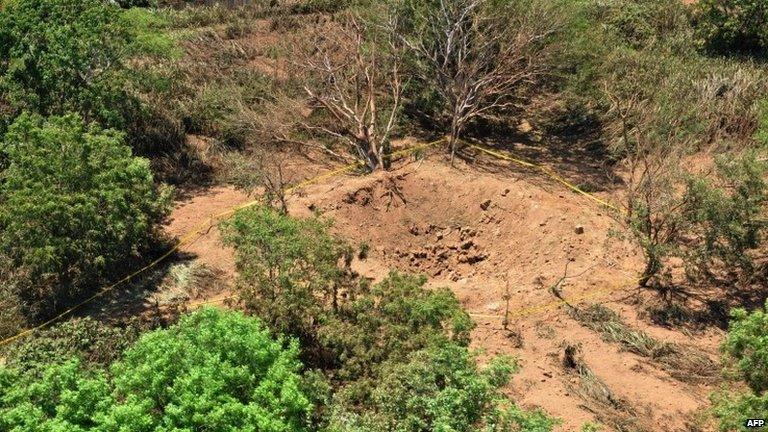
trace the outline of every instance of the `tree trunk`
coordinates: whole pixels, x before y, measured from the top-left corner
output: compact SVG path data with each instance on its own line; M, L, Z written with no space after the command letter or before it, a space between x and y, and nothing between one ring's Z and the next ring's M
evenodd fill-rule
M451 132L449 142L450 154L451 152L450 161L451 167L454 167L454 162L456 150L456 146L460 137L462 126L457 115L454 115L451 126Z
M652 278L658 273L661 267L658 259L654 257L648 257L645 269L644 268L643 274L639 280L639 285L642 287L648 287L649 280Z
M449 140L450 156L450 164L452 168L454 166L455 150L457 137L453 134L452 133Z

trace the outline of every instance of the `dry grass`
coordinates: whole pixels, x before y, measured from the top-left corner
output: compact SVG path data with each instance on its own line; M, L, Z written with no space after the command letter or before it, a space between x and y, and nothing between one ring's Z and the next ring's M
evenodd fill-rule
M599 333L604 340L621 344L624 349L648 359L659 365L673 377L683 382L700 383L713 383L719 376L719 368L717 364L704 354L691 347L659 340L644 332L633 328L624 322L618 314L610 309L598 304L592 304L584 308L571 308L571 316L583 325Z
M195 261L175 264L170 266L157 291L151 297L150 303L158 304L161 306L185 303L193 299L197 299L203 297L207 292L218 291L222 288L222 272Z
M647 430L637 422L638 414L635 408L627 401L617 396L586 364L581 355L580 346L567 343L564 346L563 366L571 380L566 382L566 386L575 394L579 396L586 404L584 408L595 414L597 420L619 432L639 432Z

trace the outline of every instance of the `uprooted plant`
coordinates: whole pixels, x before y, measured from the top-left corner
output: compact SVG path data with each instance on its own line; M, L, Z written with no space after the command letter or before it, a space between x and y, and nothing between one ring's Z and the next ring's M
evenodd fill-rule
M705 355L691 348L672 343L661 341L642 331L633 328L624 322L619 315L610 309L598 304L592 304L586 307L569 309L571 316L584 326L598 332L604 340L621 344L623 349L649 359L658 364L676 378L684 381L695 382L711 382L716 379L718 371L715 363Z

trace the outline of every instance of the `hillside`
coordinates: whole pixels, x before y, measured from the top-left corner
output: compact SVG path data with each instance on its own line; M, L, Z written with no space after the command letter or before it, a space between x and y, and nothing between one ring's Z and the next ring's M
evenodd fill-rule
M748 1L679 1L405 0L187 1L19 0L0 3L0 362L0 430L191 430L351 432L742 431L745 419L768 416L767 318L768 106L768 9Z

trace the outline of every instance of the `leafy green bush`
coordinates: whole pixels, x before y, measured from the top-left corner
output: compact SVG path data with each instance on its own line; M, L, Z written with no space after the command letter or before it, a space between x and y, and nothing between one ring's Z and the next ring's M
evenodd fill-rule
M72 111L80 113L87 121L97 120L108 126L120 126L123 122L121 110L125 102L122 73L124 57L131 40L131 34L120 19L121 9L115 4L101 0L40 0L40 1L12 1L0 10L0 99L7 99L14 113L2 120L7 123L17 114L25 110L47 115Z
M699 0L695 6L695 21L699 38L704 47L718 53L739 53L750 52L762 55L768 54L768 3L761 0Z
M271 208L265 207L254 207L240 212L222 224L225 242L236 248L236 263L239 274L240 295L248 308L278 332L296 335L306 342L316 331L315 325L325 314L325 301L337 308L347 270L339 264L344 262L348 264L352 254L351 248L327 232L328 222L318 218L302 219L290 218Z
M720 430L724 431L741 430L747 430L744 426L743 420L749 418L762 418L768 410L768 335L768 301L764 310L757 310L751 313L741 309L734 310L731 315L732 319L729 331L723 346L727 363L730 367L726 371L728 375L746 382L752 392L737 394L730 392L724 392L713 394L713 400L715 407L714 412L720 421Z
M426 278L392 272L383 280L369 289L364 286L354 293L354 298L340 305L337 312L324 321L318 331L323 347L333 353L333 357L338 359L338 370L333 373L336 378L347 382L374 377L378 366L386 362L404 361L409 353L431 346L440 345L451 342L467 347L474 324L469 316L461 307L454 294L447 288L431 290L425 289ZM361 380L363 386L368 385Z
M58 363L74 357L80 359L84 367L106 367L121 357L124 350L138 338L138 329L132 326L123 327L115 327L104 324L89 318L71 320L44 330L36 332L30 337L22 339L20 343L7 351L6 365L23 373L33 373L47 369L52 364Z
M295 341L274 340L267 329L256 320L237 313L205 309L182 319L178 325L146 334L125 352L124 359L112 365L109 375L102 370L89 370L76 358L48 365L39 378L14 368L0 366L0 430L132 431L198 430L304 431L311 406L299 386L301 365L298 359L298 346Z
M516 365L507 359L496 359L484 370L478 370L475 359L466 348L453 343L411 352L403 362L389 362L385 364L379 378L375 383L370 405L360 411L342 408L345 404L338 400L332 410L332 416L328 430L333 432L352 431L372 431L393 430L407 432L434 431L504 431L517 430L535 432L550 431L555 422L539 411L525 412L509 402L499 389L506 384Z
M717 279L725 276L726 280L739 280L744 283L756 273L754 253L764 244L766 228L762 218L768 205L768 184L765 180L765 175L768 171L768 164L762 161L752 152L740 158L729 160L723 158L718 162L719 186L710 179L695 177L689 181L688 188L685 198L686 207L683 214L690 229L686 236L697 239L691 244L685 245L683 256L686 262L689 276Z
M121 133L86 124L76 115L47 118L23 114L10 128L0 145L0 154L6 161L6 167L0 174L0 255L6 255L23 288L20 293L32 308L45 304L50 305L84 292L113 274L124 271L131 259L138 259L156 237L158 224L167 215L170 193L158 189L154 184L148 161L132 156Z
M731 315L732 319L727 337L723 347L727 356L735 362L736 373L738 377L744 380L755 393L760 394L768 391L768 342L766 338L768 334L768 301L764 310L759 310L749 313L743 309L735 309Z

